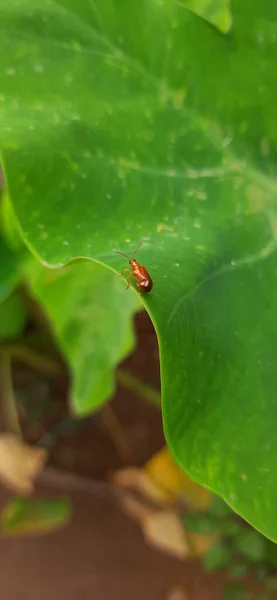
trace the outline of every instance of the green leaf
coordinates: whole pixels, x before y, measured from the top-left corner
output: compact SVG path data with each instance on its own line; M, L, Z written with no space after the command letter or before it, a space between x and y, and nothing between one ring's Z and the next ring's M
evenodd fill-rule
M110 269L121 271L128 264L113 252L117 249L131 255L142 237L147 239L136 258L146 265L154 281L153 291L141 301L146 305L158 333L161 358L163 417L167 440L179 464L194 479L221 495L233 508L272 539L277 540L277 522L275 512L277 469L276 406L277 372L275 362L277 346L277 279L276 196L277 132L276 121L277 89L274 85L277 59L275 2L271 0L233 0L232 7L234 22L231 36L223 36L178 2L159 0L125 2L116 0L53 0L47 3L30 0L0 0L1 39L0 44L0 142L8 190L25 241L35 254L52 266L61 266L79 255L106 264Z
M260 534L256 531L250 528L248 528L241 531L239 535L236 538L236 549L240 552L251 561L261 561L265 559L266 555L266 546L267 542L265 538Z
M259 564L255 565L255 577L257 581L261 581L263 584L265 581L268 573L268 569L264 563L257 563Z
M217 496L213 496L210 511L212 515L220 519L221 518L232 516L234 515L233 511L227 503L221 498Z
M137 299L134 295L126 292L121 282L110 272L99 265L89 262L79 261L69 267L59 270L49 270L34 262L28 269L28 278L30 291L41 304L45 311L58 344L72 372L73 379L71 393L72 406L78 415L83 415L99 406L112 395L115 385L114 370L117 365L134 348L135 338L131 318L139 306Z
M29 258L29 254L26 249L19 234L18 228L12 205L6 193L2 191L0 199L0 304L8 298L20 281L23 274L24 264ZM12 300L9 306L15 306L15 301ZM1 175L1 166L0 173Z
M268 541L267 543L266 552L266 561L267 565L272 565L275 569L277 562L277 545L273 543Z
M7 299L4 302L0 303L0 340L4 340L13 338L19 336L23 331L26 323L27 317L26 309L24 304L21 298L17 294L13 294Z
M19 232L13 208L7 193L5 192L1 195L0 208L0 225L3 237L6 241L6 243L11 250L11 251L17 252L21 251L22 256L27 254L22 238Z
M186 529L190 531L204 535L212 534L218 532L218 523L211 515L207 514L192 514L188 513L183 516L182 521Z
M239 578L247 574L248 570L248 565L244 563L235 563L231 565L229 569L231 574L235 577L239 577Z
M241 584L236 582L231 582L227 584L226 585L224 590L223 599L226 600L250 600L251 596L249 591Z
M265 583L267 589L273 592L277 592L277 576L269 576L271 577L267 577ZM275 566L276 568L276 563Z
M242 523L240 523L237 518L232 517L234 518L224 519L219 522L218 528L220 532L224 535L232 536L232 537L237 535L241 531L242 527Z
M1 533L10 536L35 535L49 533L59 527L66 525L69 521L71 517L71 504L68 498L28 499L15 499L9 502L5 507L2 512L0 523L0 529Z
M8 297L15 287L19 281L21 276L21 265L20 256L11 250L0 233L0 303L4 301Z
M230 551L227 547L223 545L217 544L208 550L203 559L203 564L206 571L214 571L222 569L229 565L231 561L232 555Z
M229 0L179 0L180 4L184 4L185 7L194 12L198 15L205 19L210 23L219 29L222 33L226 33L230 30L232 22Z

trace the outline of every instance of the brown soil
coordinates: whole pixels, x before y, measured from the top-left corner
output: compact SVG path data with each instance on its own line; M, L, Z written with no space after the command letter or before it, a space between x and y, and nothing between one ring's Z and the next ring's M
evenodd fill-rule
M204 576L199 563L182 563L150 549L145 543L138 527L122 513L116 504L110 500L76 492L72 497L74 504L74 517L71 524L65 529L47 536L27 539L0 540L0 600L97 600L169 600L171 591L178 585L185 591L187 600L218 600L222 597L221 593L223 576Z

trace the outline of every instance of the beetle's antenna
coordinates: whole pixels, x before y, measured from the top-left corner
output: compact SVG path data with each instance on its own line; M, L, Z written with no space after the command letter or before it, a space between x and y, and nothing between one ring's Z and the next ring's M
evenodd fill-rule
M115 251L115 253L116 253L123 256L128 259L128 262L130 260L128 256L123 253L119 252L120 251Z
M133 255L132 260L133 260L137 252L141 246L144 240L141 240Z

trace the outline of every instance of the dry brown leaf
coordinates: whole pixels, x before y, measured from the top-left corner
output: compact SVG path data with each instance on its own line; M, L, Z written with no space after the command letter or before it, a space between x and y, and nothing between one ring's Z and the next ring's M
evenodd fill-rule
M153 483L159 488L162 493L162 490L170 503L175 502L182 499L188 507L198 510L205 510L210 506L211 500L211 496L210 492L190 479L178 466L166 446L151 457L144 467L145 472L151 477Z
M0 480L12 491L26 496L32 492L35 478L41 470L45 462L47 455L46 450L39 448L32 447L22 442L12 434L6 433L0 434Z
M127 492L126 495L119 497L119 500L122 507L126 514L136 521L140 524L149 516L155 513L155 509L151 508L147 505L145 505L141 500L131 497Z
M176 587L170 591L168 597L167 595L166 600L188 600L188 597L186 593L183 589L184 588Z
M121 487L137 490L139 493L153 501L158 502L167 503L169 496L167 492L160 488L144 470L145 469L133 468L127 468L116 471L111 477L111 481L115 484Z
M147 505L143 500L133 498L128 493L129 485L126 494L120 496L120 502L126 514L139 523L142 529L146 542L153 547L172 556L183 559L190 554L190 548L187 543L185 531L180 521L178 514L172 509L167 508L163 509ZM137 487L141 492L141 471L138 469L125 469L117 473L113 479L122 481L125 485L133 483L132 488ZM151 500L154 496L151 492ZM146 486L148 493L149 491L148 486ZM143 480L143 488L145 483Z
M202 556L214 543L214 536L206 536L186 532L180 520L179 512L181 500L183 500L193 508L199 510L208 506L210 502L210 493L195 483L178 468L166 447L159 452L155 454L142 469L136 468L127 468L114 472L111 478L113 483L117 486L124 489L127 493L120 496L120 501L124 510L130 517L138 522L142 529L147 543L157 549L180 559L193 555ZM131 490L141 493L141 498L135 498L129 494Z
M181 558L187 557L189 555L198 556L202 556L216 543L216 536L212 535L202 535L190 532L186 532L179 520L178 513L168 509L162 510L158 510L145 504L141 501L132 497L126 491L126 495L122 495L119 499L124 512L141 526L146 540L148 544L162 551ZM170 536L170 543L167 542Z
M210 492L190 479L176 464L166 446L160 451L153 455L143 468L126 468L115 472L112 476L113 483L122 487L135 489L143 495L153 501L169 505L184 502L189 508L199 510L205 510L210 506L211 500L211 496Z
M141 523L145 538L151 546L170 555L180 559L184 559L190 555L190 548L187 542L185 531L176 513L172 510L161 510L146 516Z

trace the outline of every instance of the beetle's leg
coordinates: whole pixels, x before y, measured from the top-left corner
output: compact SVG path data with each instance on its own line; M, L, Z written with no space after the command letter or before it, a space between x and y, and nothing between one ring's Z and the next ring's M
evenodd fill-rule
M125 268L122 273L123 274L117 274L117 277L122 277L126 271L129 272L132 270L128 268Z
M128 280L132 278L133 277L133 273L131 273L127 278L127 282L128 282L126 287L126 291L130 286L130 284Z
M138 282L137 283L137 287L140 295L142 296L143 295L143 291L140 286Z

